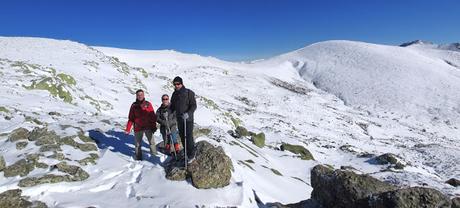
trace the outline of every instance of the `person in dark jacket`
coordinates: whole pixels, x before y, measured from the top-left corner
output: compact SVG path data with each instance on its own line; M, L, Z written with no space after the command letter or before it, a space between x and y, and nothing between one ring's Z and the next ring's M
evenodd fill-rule
M171 149L171 141L169 141L171 138L173 145L174 143L174 150L177 154L180 150L180 146L177 140L178 133L177 126L176 113L172 111L169 107L170 106L169 97L167 94L165 94L161 96L162 104L156 111L157 121L160 125L160 132L162 135L164 143L164 146L167 153L170 153Z
M187 156L189 160L189 163L193 161L195 157L195 144L193 136L194 120L194 113L197 108L195 94L192 90L188 89L183 85L183 81L181 77L175 77L173 81L174 87L175 85L175 90L172 94L170 108L174 113L175 110L177 119L178 127L182 143L186 148ZM184 137L186 133L186 138Z
M142 160L142 154L141 147L142 139L144 135L147 137L150 147L150 151L152 155L156 155L156 146L153 135L156 130L156 117L154 109L151 103L145 100L144 94L144 90L136 90L136 101L131 105L129 113L127 125L125 131L126 134L129 134L134 124L135 140L135 160Z

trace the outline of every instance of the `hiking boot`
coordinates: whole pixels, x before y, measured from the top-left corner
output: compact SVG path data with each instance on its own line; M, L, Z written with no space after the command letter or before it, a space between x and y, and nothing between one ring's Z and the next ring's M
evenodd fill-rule
M187 160L188 159L187 163L189 164L193 162L195 159L195 154L193 154L189 156L188 156Z

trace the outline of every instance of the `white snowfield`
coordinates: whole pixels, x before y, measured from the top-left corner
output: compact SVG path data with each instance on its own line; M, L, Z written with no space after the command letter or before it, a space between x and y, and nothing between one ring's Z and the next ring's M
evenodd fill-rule
M451 178L460 178L460 123L460 53L453 47L440 47L428 44L415 43L405 47L389 46L347 41L329 41L314 44L287 54L251 63L234 63L197 55L185 54L169 50L147 51L88 46L74 42L48 39L0 37L0 151L9 166L25 154L39 150L32 143L22 150L17 150L15 144L7 141L8 133L19 127L31 128L45 125L62 136L76 134L78 127L99 141L98 164L81 167L91 175L86 181L45 184L23 189L24 195L45 202L51 207L214 207L219 206L258 207L257 197L262 203L279 202L286 204L308 199L312 190L310 183L310 169L317 164L329 164L337 168L350 165L359 172L367 173L382 180L403 186L426 186L435 188L451 196L460 195L460 190L444 182ZM133 138L123 134L129 108L135 99L134 90L141 88L146 91L146 98L158 109L161 94L173 94L172 79L178 75L183 78L185 86L196 92L198 105L195 117L196 127L211 130L210 134L197 137L197 141L205 140L222 147L232 160L234 168L230 185L220 189L198 190L188 182L174 182L166 179L163 166L166 156L152 157L144 146L145 161L132 161ZM241 125L254 132L265 132L267 145L260 149L247 139L235 139L226 132L235 129L236 125ZM406 166L403 170L388 169L388 165L377 165L372 159L358 156L365 153L379 155L385 153L396 154ZM302 160L291 152L278 150L282 143L302 145L311 152L315 160ZM6 177L0 172L0 192L16 188L21 177ZM75 160L86 157L70 147L64 149L65 154ZM36 169L28 176L39 176L51 170ZM57 160L47 159L40 162L55 164ZM63 116L51 116L48 112L60 112ZM161 135L156 132L156 142L161 142ZM43 84L51 88L43 91Z

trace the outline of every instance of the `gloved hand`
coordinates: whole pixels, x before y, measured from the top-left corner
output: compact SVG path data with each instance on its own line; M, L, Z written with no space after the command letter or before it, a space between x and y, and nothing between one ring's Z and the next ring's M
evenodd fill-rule
M188 113L184 113L182 116L183 119L188 120L189 116L189 114Z

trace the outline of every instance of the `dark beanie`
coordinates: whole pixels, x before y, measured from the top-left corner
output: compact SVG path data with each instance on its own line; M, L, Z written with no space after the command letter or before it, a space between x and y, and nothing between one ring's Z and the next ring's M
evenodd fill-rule
M173 83L178 83L176 82L183 84L183 81L181 77L177 76L176 76L173 81Z

